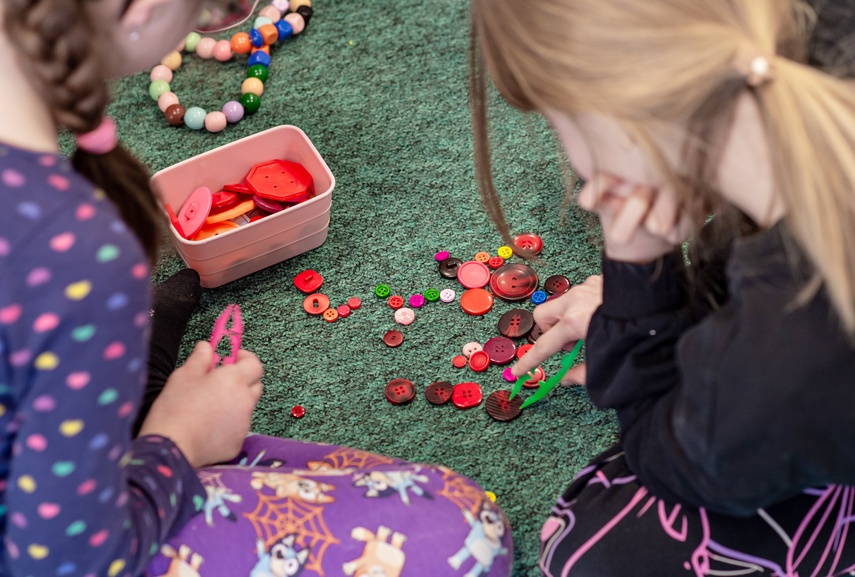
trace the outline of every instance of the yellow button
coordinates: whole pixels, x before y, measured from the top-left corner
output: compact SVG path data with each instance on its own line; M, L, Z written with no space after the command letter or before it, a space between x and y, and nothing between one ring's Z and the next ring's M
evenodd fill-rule
M496 493L494 493L490 491L486 491L485 493L486 495L490 500L490 501L495 503L497 498L495 494Z
M498 249L497 254L502 258L507 260L513 256L513 249L507 246L503 246Z

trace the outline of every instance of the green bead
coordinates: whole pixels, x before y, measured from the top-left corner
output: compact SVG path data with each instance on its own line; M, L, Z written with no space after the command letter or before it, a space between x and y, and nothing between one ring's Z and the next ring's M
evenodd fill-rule
M185 39L185 50L188 52L193 52L201 39L201 35L196 32L190 32Z
M171 90L169 83L163 80L156 80L150 83L149 94L153 100L157 101L161 95Z
M438 290L433 288L430 288L425 291L424 296L426 301L431 302L435 302L440 299L440 294Z
M199 107L191 107L186 110L184 118L184 122L187 127L195 130L199 130L204 127L206 114L207 114L205 110Z
M380 298L384 298L389 296L391 292L390 287L385 284L380 284L375 287L375 295Z
M245 93L240 98L240 102L244 107L246 113L251 115L255 113L259 110L261 102L260 97L252 93Z
M258 78L263 83L267 81L269 76L269 70L267 67L260 64L257 64L252 66L247 69L247 78Z

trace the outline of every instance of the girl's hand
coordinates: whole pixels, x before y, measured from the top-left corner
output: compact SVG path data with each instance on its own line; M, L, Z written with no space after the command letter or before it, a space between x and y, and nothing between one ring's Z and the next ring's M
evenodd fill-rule
M569 344L586 337L591 318L602 302L602 275L595 275L587 278L583 284L574 286L566 293L555 299L550 300L536 307L534 311L534 318L540 328L544 331L532 347L512 369L513 374L518 377L528 373L548 358ZM586 371L584 363L570 369L562 380L562 384L586 384Z
M644 263L651 262L673 250L675 246L687 239L692 229L691 220L685 212L679 211L676 195L669 187L655 190L647 186L630 183L610 175L598 174L585 184L578 197L578 203L584 209L598 213L604 235L606 256L613 260L634 263Z
M250 427L251 416L262 392L261 378L264 370L257 357L249 351L239 350L236 363L209 370L214 352L209 342L199 342L185 363L173 372L142 426L140 436L152 434L169 438L178 446L192 465L197 468L227 461L237 456Z

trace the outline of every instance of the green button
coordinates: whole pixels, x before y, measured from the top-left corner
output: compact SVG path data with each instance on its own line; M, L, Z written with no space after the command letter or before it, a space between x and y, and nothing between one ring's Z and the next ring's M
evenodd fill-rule
M374 293L377 297L381 298L385 298L389 296L391 292L390 287L384 284L380 284L376 286Z
M433 288L425 290L424 296L427 302L435 302L440 299L440 294L438 290Z

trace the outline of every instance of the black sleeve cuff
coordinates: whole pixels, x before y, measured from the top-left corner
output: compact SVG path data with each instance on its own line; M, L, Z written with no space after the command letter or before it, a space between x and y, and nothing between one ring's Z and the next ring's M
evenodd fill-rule
M685 275L685 266L681 249L675 251L647 265L613 261L604 256L602 264L603 278L603 303L600 309L600 314L613 319L634 319L682 308L687 298Z

